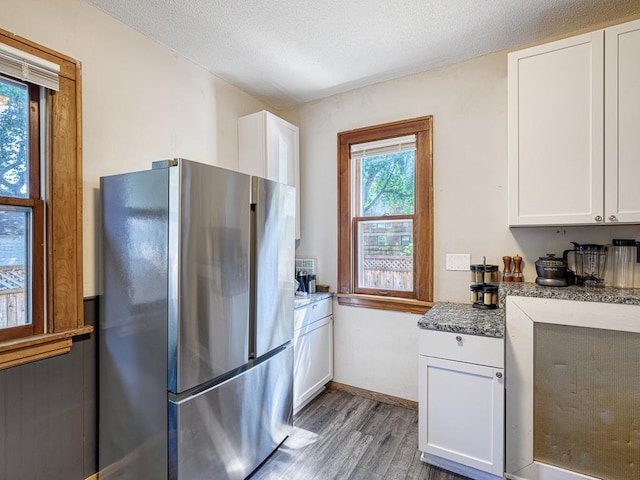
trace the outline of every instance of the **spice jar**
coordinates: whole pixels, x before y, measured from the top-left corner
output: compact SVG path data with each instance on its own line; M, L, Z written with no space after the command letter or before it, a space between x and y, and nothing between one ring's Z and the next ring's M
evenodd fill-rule
M478 265L470 265L470 281L473 283L477 283L476 281L476 277L477 269Z
M483 283L484 279L484 265L480 264L475 264L477 265L472 265L470 266L471 276L471 281L474 283Z
M498 266L496 265L485 265L484 267L484 271L483 282L485 283L489 283L498 282Z
M495 285L483 285L479 291L477 291L477 300L471 305L475 308L480 308L486 310L490 310L498 307L498 287Z
M471 285L470 289L471 293L471 301L473 304L478 303L482 304L483 303L484 295L484 287L481 285Z

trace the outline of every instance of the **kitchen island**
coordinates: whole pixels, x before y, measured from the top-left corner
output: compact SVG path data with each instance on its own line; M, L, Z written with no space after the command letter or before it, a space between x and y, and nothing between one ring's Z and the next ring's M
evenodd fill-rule
M521 410L533 413L533 324L557 324L588 328L590 334L596 328L635 333L640 317L640 289L565 287L550 287L529 283L501 283L499 291L499 308L492 310L474 309L471 304L438 303L418 321L419 333L419 447L423 461L477 480L497 480L503 478L505 463L507 474L532 468L529 461L533 450L531 437L518 430L518 425L527 425L527 432L533 432L532 416L522 416ZM505 387L509 388L511 397L505 422ZM505 456L504 433L510 443ZM505 369L510 381L505 385Z

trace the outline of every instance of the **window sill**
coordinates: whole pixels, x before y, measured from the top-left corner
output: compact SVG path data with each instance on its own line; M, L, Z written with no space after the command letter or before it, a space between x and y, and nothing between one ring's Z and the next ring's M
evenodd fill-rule
M0 370L19 365L67 353L71 350L73 336L87 334L93 332L93 327L89 325L79 328L58 333L44 334L0 343Z
M382 297L374 295L353 294L337 293L338 303L343 305L394 311L418 314L425 314L435 303L425 301L395 297Z

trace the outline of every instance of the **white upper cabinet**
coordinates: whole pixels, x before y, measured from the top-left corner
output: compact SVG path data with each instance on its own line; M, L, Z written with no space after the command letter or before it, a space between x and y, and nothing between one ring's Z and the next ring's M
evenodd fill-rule
M637 87L640 77L640 22L636 21L511 53L508 58L509 82L509 224L513 226L524 225L580 225L624 222L631 223L640 222L640 189L634 187L634 181L640 172L640 136L634 133L640 126L640 94Z
M287 184L296 187L296 239L300 239L300 226L299 215L300 207L299 180L299 132L298 127L266 111L262 111L238 118L238 133L239 171Z
M593 223L595 218L603 214L603 69L602 59L604 43L602 30L512 53L508 56L509 86L509 225L582 224Z
M640 20L605 29L605 96L606 100L605 109L605 221L635 223L640 222L640 189L639 185L640 173Z

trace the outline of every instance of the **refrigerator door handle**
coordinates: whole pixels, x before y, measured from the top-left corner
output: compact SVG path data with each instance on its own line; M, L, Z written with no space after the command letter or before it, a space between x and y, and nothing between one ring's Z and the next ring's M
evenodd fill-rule
M256 311L257 298L256 271L256 246L257 238L256 234L257 218L258 182L258 177L252 176L250 180L250 211L250 242L249 253L250 257L249 282L249 351L249 360L256 359L256 336L257 338L256 325L257 320Z

